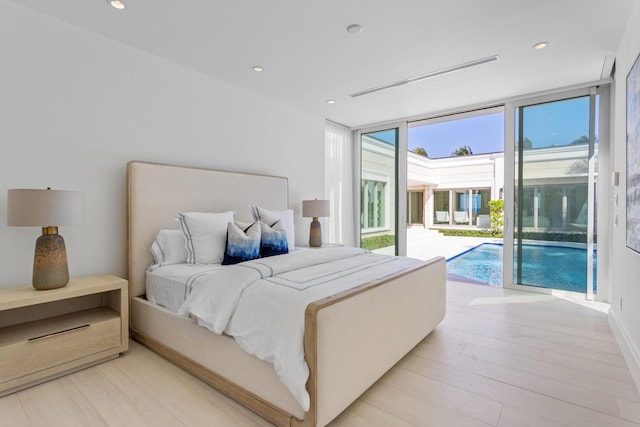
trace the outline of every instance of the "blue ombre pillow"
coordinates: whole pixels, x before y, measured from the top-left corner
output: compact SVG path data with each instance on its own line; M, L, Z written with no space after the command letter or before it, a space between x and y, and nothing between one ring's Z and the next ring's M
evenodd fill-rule
M260 253L261 257L266 257L288 253L288 246L287 235L280 221L277 221L270 226L260 220L261 236Z
M236 222L230 222L227 227L227 240L226 247L222 264L225 265L236 264L241 262L259 258L260 256L261 232L261 224L257 221L252 224Z

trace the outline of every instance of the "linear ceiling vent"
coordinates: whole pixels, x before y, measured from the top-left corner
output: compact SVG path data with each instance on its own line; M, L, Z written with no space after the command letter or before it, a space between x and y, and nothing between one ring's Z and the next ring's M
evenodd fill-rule
M442 75L484 64L495 61L499 59L498 55L491 56L475 60L461 64L449 67L421 75L405 79L391 83L371 88L350 94L351 97L357 97L390 88L413 83L426 79Z

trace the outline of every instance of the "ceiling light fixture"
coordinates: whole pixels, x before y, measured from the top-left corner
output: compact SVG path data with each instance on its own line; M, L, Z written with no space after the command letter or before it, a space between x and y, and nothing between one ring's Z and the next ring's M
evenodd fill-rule
M261 66L255 65L257 66L253 66L253 71L258 72L263 72L264 70L265 69Z
M328 105L329 104L335 104L336 101L332 99L330 99L326 101Z
M347 32L351 34L357 34L361 32L362 32L362 26L358 24L351 24L353 25L349 25L346 29Z
M545 48L551 43L544 41L536 43L532 46L532 47L537 50L540 50Z
M492 56L486 57L450 67L435 71L425 74L405 79L391 83L375 87L350 94L351 97L357 97L379 91L390 88L417 82L426 79L451 73L457 71L488 63L499 60L499 55L494 55Z
M114 8L119 10L123 10L127 7L126 6L121 0L107 0L107 3Z

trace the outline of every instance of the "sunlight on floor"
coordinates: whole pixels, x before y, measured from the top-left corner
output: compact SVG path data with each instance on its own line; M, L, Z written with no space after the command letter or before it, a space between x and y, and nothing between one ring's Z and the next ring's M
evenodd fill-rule
M556 297L549 295L539 294L535 294L524 291L516 291L524 293L521 295L507 295L499 297L491 297L477 298L469 302L469 305L478 305L501 304L530 303L542 301L547 301L555 299Z
M584 295L563 295L561 294L557 295L554 292L554 296L578 305L592 309L603 313L608 314L611 305L605 302L595 301L591 301L584 299Z
M551 302L557 300L562 300L590 309L606 314L608 314L610 306L607 302L591 301L584 299L584 295L566 292L553 292L550 294L537 293L524 290L509 290L509 293L499 296L472 298L467 305L471 306L519 304L526 304L542 302ZM488 285L476 285L479 286L490 286Z

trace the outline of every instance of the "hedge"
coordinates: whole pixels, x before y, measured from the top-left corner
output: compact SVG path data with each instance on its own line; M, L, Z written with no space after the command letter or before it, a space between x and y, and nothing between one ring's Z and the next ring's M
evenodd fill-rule
M364 249L373 250L381 248L395 245L395 235L380 235L382 236L367 237L361 239L361 247Z

